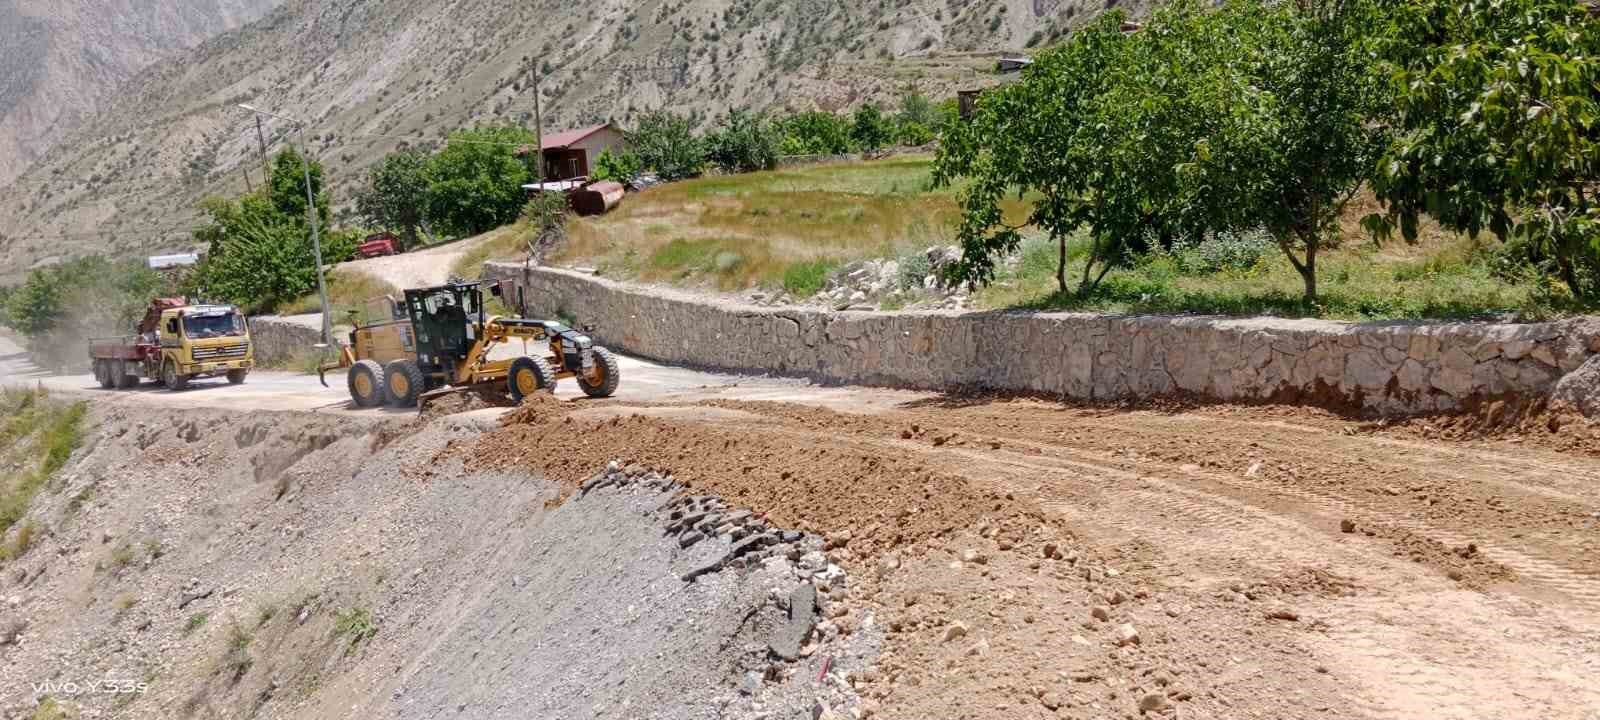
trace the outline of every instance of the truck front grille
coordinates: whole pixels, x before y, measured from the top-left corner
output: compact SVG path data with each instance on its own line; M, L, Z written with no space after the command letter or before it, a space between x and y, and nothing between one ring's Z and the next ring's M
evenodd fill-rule
M245 357L249 348L248 343L217 347L197 348L193 349L193 359L198 362L207 361L241 359Z

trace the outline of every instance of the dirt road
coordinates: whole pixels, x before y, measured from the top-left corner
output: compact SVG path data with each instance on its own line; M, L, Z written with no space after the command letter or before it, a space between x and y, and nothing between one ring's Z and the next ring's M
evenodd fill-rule
M617 457L671 470L694 486L789 525L845 538L841 559L862 577L881 576L850 591L889 631L882 672L855 680L883 717L1045 718L1049 717L1600 719L1600 490L1600 434L1580 422L1469 440L1449 439L1440 420L1381 426L1305 409L1220 407L1084 408L1031 400L971 399L714 375L629 360L618 399L537 408L484 439L474 455L572 484ZM125 402L350 413L343 388L322 389L313 377L257 372L243 388L202 385L186 393L99 391L90 378L29 375L12 348L0 347L0 369L11 379Z

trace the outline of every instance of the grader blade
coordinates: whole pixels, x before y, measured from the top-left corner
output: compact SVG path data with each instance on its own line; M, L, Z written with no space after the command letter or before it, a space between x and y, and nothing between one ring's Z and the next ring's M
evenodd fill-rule
M472 396L491 406L510 406L515 404L510 398L503 384L499 382L441 387L424 393L418 396L417 403L419 414L425 414L429 406L447 398Z

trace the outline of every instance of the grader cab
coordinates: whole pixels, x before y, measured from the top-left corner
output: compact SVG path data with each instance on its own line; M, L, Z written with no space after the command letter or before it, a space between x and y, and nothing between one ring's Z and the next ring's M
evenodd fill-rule
M536 392L552 392L560 379L573 378L589 397L609 397L621 381L617 360L606 348L595 345L586 334L552 321L487 315L481 283L456 281L435 287L406 290L400 303L383 297L368 304L366 322L359 322L337 360L324 365L320 370L347 369L347 386L357 406L425 407L429 402L447 394L470 391L508 396L515 403ZM513 341L521 341L520 352L497 352ZM500 295L500 287L494 286L491 294Z

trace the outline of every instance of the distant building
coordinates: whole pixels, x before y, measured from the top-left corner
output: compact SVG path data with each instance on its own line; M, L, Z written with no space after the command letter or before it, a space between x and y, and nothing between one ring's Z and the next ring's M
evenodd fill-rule
M546 135L542 137L542 151L545 169L545 180L557 181L588 176L594 167L600 153L605 150L619 151L625 147L625 139L620 129L610 122L602 124ZM516 152L517 156L525 157L532 152L531 146L522 146Z
M159 270L192 266L199 262L200 256L196 253L174 254L152 256L148 258L148 265L150 269Z

